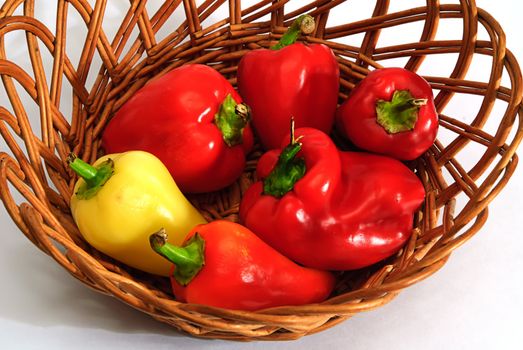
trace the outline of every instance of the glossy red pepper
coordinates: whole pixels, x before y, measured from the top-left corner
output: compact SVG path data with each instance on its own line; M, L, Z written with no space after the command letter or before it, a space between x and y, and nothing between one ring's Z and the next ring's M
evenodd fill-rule
M400 249L410 236L413 226L413 214L423 202L425 192L421 181L401 162L392 158L373 154L339 151L328 136L321 131L309 128L296 129L297 139L280 150L271 150L260 158L257 170L258 181L249 188L243 197L240 208L240 221L270 245L293 260L305 266L329 270L351 270L368 266L392 255Z
M270 307L316 303L325 300L333 290L335 279L331 273L299 266L273 249L245 227L238 224L223 220L197 226L187 235L183 248L167 244L165 232L154 233L150 239L152 248L157 252L174 263L172 273L171 282L174 294L179 301L239 310L256 310Z
M337 104L339 83L339 69L337 61L331 49L322 44L312 44L294 43L300 32L300 26L304 27L305 33L314 30L314 20L309 16L305 15L298 18L276 46L271 49L261 49L253 50L244 55L239 63L237 76L238 80L238 87L241 95L252 110L252 123L263 146L267 149L277 148L286 134L289 118L294 116L297 127L313 127L329 133L333 126Z
M107 125L102 138L104 150L108 153L119 153L130 150L142 150L154 154L165 164L182 192L209 192L223 188L235 181L242 174L245 164L245 156L253 146L253 135L249 125L249 110L229 82L213 68L203 65L194 64L176 68L163 76L148 83L126 102Z
M411 160L420 156L433 144L437 134L438 126L438 117L434 104L432 90L427 81L415 73L402 68L384 68L372 71L352 90L348 98L338 109L336 118L340 130L357 146L365 150L391 156L401 160Z

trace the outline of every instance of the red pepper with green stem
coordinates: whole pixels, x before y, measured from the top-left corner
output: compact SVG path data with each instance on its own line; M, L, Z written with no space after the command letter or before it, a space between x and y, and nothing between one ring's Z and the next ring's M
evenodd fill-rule
M332 293L335 280L331 273L299 266L273 249L245 227L228 221L221 220L197 226L188 234L182 247L167 244L165 232L161 231L152 235L150 239L151 247L158 253L173 263L171 282L174 294L179 301L239 310L255 310L280 306L309 304L323 301Z
M335 113L337 104L339 83L339 69L337 61L331 49L324 44L304 44L295 42L302 30L308 34L314 30L314 21L311 16L303 15L298 18L275 46L270 49L263 49L253 50L243 56L238 67L238 86L241 96L252 109L252 119L253 125L262 144L267 150L279 147L282 139L286 134L289 116L295 117L297 127L313 127L329 133L334 123Z
M438 126L438 117L434 104L432 90L429 84L420 76L415 73L402 68L383 68L370 72L351 92L348 98L339 108L337 112L337 123L341 132L347 136L355 145L367 151L388 155L401 160L411 160L420 156L433 144L437 134Z
M253 145L253 135L249 123L250 116L248 108L229 82L214 69L205 65L193 64L180 67L148 83L126 102L107 125L102 138L104 150L108 153L119 153L130 150L142 150L154 154L165 164L182 192L208 192L218 190L231 184L242 174L245 164L245 157Z
M247 190L240 205L240 221L270 245L293 260L305 266L329 270L350 270L366 267L392 255L400 249L410 236L413 226L413 215L423 202L425 193L423 185L413 172L400 162L392 158L371 154L339 151L328 136L321 131L309 128L296 129L296 139L292 136L285 141L281 149L268 151L260 158L257 169L258 181Z

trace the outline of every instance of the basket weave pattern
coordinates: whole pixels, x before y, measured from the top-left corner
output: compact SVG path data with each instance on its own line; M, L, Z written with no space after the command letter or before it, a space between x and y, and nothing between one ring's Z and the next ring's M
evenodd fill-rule
M441 4L436 0L427 0L425 6L388 14L389 1L376 1L372 15L361 21L329 26L329 13L342 10L343 0L300 1L301 8L288 10L292 2L287 0L263 0L247 8L238 0L206 0L197 3L193 0L165 1L152 13L144 0L133 0L116 33L109 37L102 28L107 1L57 0L56 28L52 31L34 16L34 0L6 0L0 11L0 75L11 106L0 106L0 132L7 146L0 154L0 195L11 217L23 233L40 249L52 257L72 275L94 289L117 298L159 320L190 334L205 337L243 340L254 339L280 340L293 339L328 328L360 312L378 307L390 301L403 289L431 275L444 265L451 253L474 235L487 220L487 206L509 180L517 164L516 149L522 138L522 86L521 71L514 57L505 47L505 37L499 25L489 14L467 1L456 4ZM428 55L453 54L457 57L450 76L424 76L434 88L436 107L440 114L440 128L451 136L448 143L439 139L427 153L413 164L427 191L427 198L416 218L412 238L399 254L379 265L360 271L340 273L336 294L322 304L278 308L253 312L242 312L182 303L173 300L165 281L127 268L94 250L83 241L70 215L69 203L75 178L66 165L67 154L72 151L91 163L101 154L100 137L106 123L121 105L151 78L187 63L205 63L218 70L234 84L238 60L249 50L266 47L278 39L292 20L304 12L316 17L317 29L304 41L327 44L335 51L341 70L340 103L357 82L386 59L406 58L406 68L417 72ZM253 180L253 173L260 151L254 151L250 156L245 174L231 187L218 193L195 196L190 199L209 220L220 218L237 220L238 205L242 194ZM424 23L417 42L378 47L380 33L388 28L416 22ZM469 123L443 113L448 103L461 94L481 97L478 114ZM68 17L73 12L79 13L88 31L77 63L67 55L67 43L78 38L68 37ZM31 70L25 70L10 59L6 37L13 31L24 31ZM459 19L464 26L461 40L437 40L438 24L444 19ZM466 75L473 59L477 54L489 58L490 66L485 71L485 82L467 80ZM481 153L473 166L465 167L456 159L471 147L481 146ZM32 124L22 94L38 106L40 125ZM204 26L204 22L222 6L228 6L228 18ZM186 16L161 39L158 34L180 12ZM63 113L66 85L72 93L72 113ZM343 42L343 38L363 34L361 45L353 46ZM486 30L489 40L476 39L481 26ZM495 117L495 131L487 131L486 124ZM502 110L493 108L496 102L503 102ZM508 79L505 87L501 85L503 73ZM458 198L464 198L464 202L456 206Z

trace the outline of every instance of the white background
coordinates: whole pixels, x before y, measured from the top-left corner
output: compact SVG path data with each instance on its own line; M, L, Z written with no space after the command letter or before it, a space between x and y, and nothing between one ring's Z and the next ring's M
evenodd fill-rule
M44 349L48 348L99 349L156 349L171 348L202 349L317 349L321 348L342 349L522 349L523 345L521 328L523 277L523 241L521 230L523 223L523 170L520 166L504 190L491 205L489 219L478 235L454 253L449 261L438 273L404 291L389 304L374 311L361 314L329 330L291 342L277 343L258 342L244 343L199 340L185 336L114 299L92 291L66 273L52 260L38 250L19 232L2 206L0 210L0 349ZM501 23L507 35L507 45L523 64L523 41L521 37L521 15L523 7L519 1L478 1L478 6L487 10ZM452 28L442 23L440 30L442 39ZM116 1L109 4L108 11L114 11L118 6ZM109 13L107 19L118 23L116 14ZM362 2L350 1L354 7L354 14ZM471 106L466 104L460 107L465 115ZM393 5L405 6L406 1L395 0ZM5 96L1 95L1 105L6 105Z

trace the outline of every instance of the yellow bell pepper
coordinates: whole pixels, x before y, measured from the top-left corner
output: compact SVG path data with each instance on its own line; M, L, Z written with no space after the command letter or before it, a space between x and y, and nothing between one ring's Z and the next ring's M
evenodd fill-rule
M189 231L195 226L207 222L201 215L181 193L168 171L161 161L152 154L141 151L131 151L123 153L102 156L92 166L72 155L69 160L69 166L81 177L76 184L70 205L73 217L81 233L87 242L100 251L111 257L132 267L154 274L168 276L171 264L153 251L149 243L150 234L164 228L169 234L169 241L175 245L180 245Z

